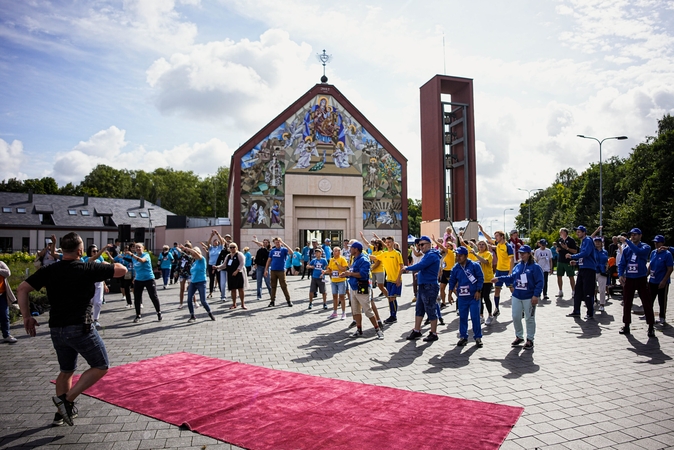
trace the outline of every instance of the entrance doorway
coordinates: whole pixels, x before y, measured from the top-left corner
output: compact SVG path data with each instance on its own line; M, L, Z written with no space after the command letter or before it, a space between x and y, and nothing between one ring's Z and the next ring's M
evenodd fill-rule
M312 239L316 239L320 244L324 243L325 239L330 239L331 243L331 248L337 246L341 248L342 244L343 234L343 230L299 230L299 248L303 247L307 242L311 243Z

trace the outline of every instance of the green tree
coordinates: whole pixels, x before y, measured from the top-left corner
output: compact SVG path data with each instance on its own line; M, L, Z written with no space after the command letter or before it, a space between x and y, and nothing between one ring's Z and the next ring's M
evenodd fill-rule
M420 225L421 221L422 207L421 200L408 198L408 233L414 236L419 236L420 232Z

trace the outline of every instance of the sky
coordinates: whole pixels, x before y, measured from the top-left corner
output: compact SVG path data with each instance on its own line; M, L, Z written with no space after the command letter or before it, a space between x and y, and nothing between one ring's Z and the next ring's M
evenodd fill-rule
M507 230L513 226L514 214L532 189L549 187L559 171L571 167L580 172L600 160L598 143L578 138L578 134L599 137L626 135L628 140L604 142L602 158L628 156L632 148L657 131L657 119L674 111L674 0L539 0L458 2L454 0L403 1L195 0L22 0L0 0L0 179L54 177L60 185L80 182L97 164L150 171L163 166L207 176L229 163L232 152L318 82L323 70L316 56L324 50L333 57L325 69L330 83L336 86L408 160L408 198L421 198L422 171L420 161L419 88L437 73L474 79L478 201L478 219L490 229L502 228L505 208Z

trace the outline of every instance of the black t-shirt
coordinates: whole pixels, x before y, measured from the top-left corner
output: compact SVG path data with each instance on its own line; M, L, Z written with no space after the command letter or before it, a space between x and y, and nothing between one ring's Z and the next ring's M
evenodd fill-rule
M254 263L258 266L261 267L265 267L266 265L267 260L269 256L269 251L268 249L264 247L260 247L257 251L254 259Z
M565 256L570 253L560 245L566 244L569 249L577 249L576 241L568 235L567 238L562 240L561 236L556 242L560 244L558 252L559 256L559 261L568 264L570 261Z
M91 262L84 263L80 260L64 260L42 268L25 281L36 290L46 287L48 300L51 306L49 323L49 327L61 327L92 323L91 317L92 309L91 300L95 292L95 282L103 281L114 277L114 266L110 264Z

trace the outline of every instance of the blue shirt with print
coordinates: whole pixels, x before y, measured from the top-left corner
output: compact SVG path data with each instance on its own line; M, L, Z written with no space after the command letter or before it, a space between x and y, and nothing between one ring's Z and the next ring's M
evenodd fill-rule
M315 278L321 278L322 274L322 271L326 269L328 264L328 261L324 258L320 258L322 259L314 259L308 264L314 267L313 271L312 272L312 277Z
M467 259L463 268L459 263L455 264L451 271L449 282L449 288L451 292L454 288L456 286L457 297L462 298L474 298L475 293L481 291L484 283L484 275L479 263Z
M655 250L651 253L649 270L650 274L649 283L658 284L662 282L669 268L674 266L674 259L669 251L663 250L659 251ZM667 279L667 284L670 284L670 278Z
M529 263L519 262L514 268L512 274L508 276L498 276L498 280L503 281L507 284L514 284L513 297L524 300L534 297L540 297L544 284L544 277L543 272L540 266L534 262ZM521 278L524 275L526 279Z
M286 259L288 255L288 249L285 247L275 248L277 247L273 247L269 252L269 258L271 261L269 269L275 271L282 271L285 269L285 265Z
M625 241L627 245L623 252L618 268L619 276L629 278L638 278L645 277L649 274L646 266L651 252L651 247L641 241L637 246L629 239Z

